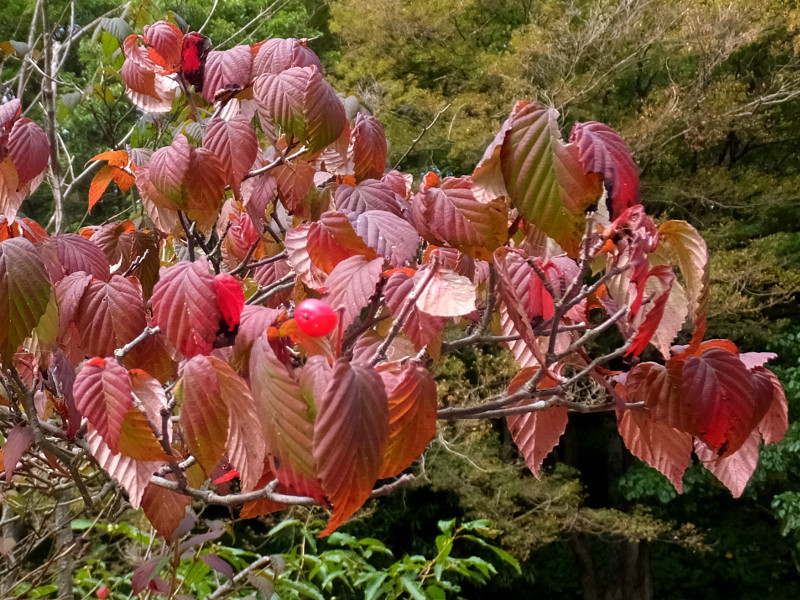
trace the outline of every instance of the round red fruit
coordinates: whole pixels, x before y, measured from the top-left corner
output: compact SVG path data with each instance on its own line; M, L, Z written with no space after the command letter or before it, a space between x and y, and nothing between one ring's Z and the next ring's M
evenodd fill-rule
M312 337L319 337L327 335L334 329L337 323L337 316L333 309L326 303L320 300L314 299L307 299L300 303L295 310L294 317L300 330L304 333Z
M96 592L96 597L101 600L104 600L108 597L109 593L109 589L107 586L103 586L99 588L98 588Z

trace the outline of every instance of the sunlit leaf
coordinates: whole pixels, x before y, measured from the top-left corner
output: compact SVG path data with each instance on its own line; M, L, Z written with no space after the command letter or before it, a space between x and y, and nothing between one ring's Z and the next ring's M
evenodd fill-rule
M319 477L326 496L333 506L333 513L326 528L320 535L328 535L348 519L369 497L374 484L380 474L382 462L389 435L389 418L387 398L380 375L371 367L357 363L351 364L341 357L334 365L331 381L325 393L317 402L317 413L314 425L314 442L313 455L317 462Z
M323 298L334 310L343 309L341 316L342 325L345 330L367 305L376 290L383 267L383 258L377 258L371 261L363 255L356 255L341 262L333 269L326 281L328 292Z

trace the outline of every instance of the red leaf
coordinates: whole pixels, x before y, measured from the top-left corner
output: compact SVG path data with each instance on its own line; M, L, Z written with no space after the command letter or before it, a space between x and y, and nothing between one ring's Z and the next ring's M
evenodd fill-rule
M220 159L225 175L225 181L236 190L250 169L258 155L259 148L256 134L247 118L241 115L237 115L229 120L213 119L208 125L203 143L205 147L216 155Z
M403 330L418 350L427 344L443 330L448 320L447 318L431 316L420 311L415 302L404 325ZM413 278L398 270L386 282L383 292L386 304L395 319L396 319L406 302L408 296L420 281L421 277L418 273Z
M636 456L667 477L680 494L683 490L683 474L691 461L692 445L692 435L669 426L663 421L654 418L652 414L645 410L630 409L623 412L618 418L619 431L627 448Z
M182 261L171 267L162 271L160 280L153 289L152 303L154 320L160 327L167 339L187 358L200 354L210 354L222 317L214 284L215 277L210 271L206 260L202 259L193 263Z
M133 268L131 275L137 278L143 287L143 294L146 299L150 297L153 287L158 279L160 264L158 251L159 237L155 231L137 231L131 221L124 221L106 225L99 227L91 238L91 242L98 246L104 253L109 263L113 265L112 272L125 273L129 271L134 263L138 261L138 266Z
M515 443L523 455L528 466L536 477L540 478L540 468L545 458L557 445L566 428L568 421L568 410L564 407L553 406L544 410L518 415L509 415L506 420Z
M0 242L0 324L0 361L7 365L19 345L42 323L54 296L49 276L31 241L17 237Z
M182 61L181 70L184 77L189 83L193 85L198 93L202 91L204 81L204 71L206 60L211 44L210 40L198 32L191 32L184 37L182 45Z
M719 457L715 450L699 440L695 440L694 450L698 457L706 468L726 487L730 490L734 498L739 498L742 494L757 465L760 440L760 436L757 431L752 431L746 440L734 453Z
M101 167L92 179L88 195L88 211L90 212L95 204L99 201L111 180L112 174L115 168L108 164Z
M324 286L327 273L313 263L307 247L312 223L302 223L290 230L285 234L284 244L288 257L288 262L297 274L299 279L309 287L313 289L320 289Z
M30 447L34 441L34 436L33 429L27 425L16 425L7 434L5 443L2 448L3 467L5 471L6 482L11 483L17 464L23 455Z
M752 373L755 394L766 394L772 397L764 415L758 425L758 429L762 436L765 444L775 444L781 441L787 432L789 424L788 417L788 405L784 391L777 377L771 372L758 366Z
M235 328L239 323L245 301L244 294L239 283L235 278L228 274L219 274L214 279L213 286L218 299L218 304L221 315L227 326L229 332L233 332Z
M633 367L625 379L625 389L628 401L632 403L643 402L650 412L654 419L665 422L669 426L682 431L693 432L693 410L683 392L683 361L674 359L667 362L666 367L655 363L642 363Z
M186 509L191 503L191 498L160 486L150 483L146 487L141 500L141 505L149 521L156 530L168 543L172 541L172 535L186 514Z
M352 142L352 157L356 179L360 181L371 178L379 180L385 171L388 151L388 146L383 125L379 120L369 114L359 113L355 120L355 126L351 134Z
M319 221L310 224L307 243L307 251L313 263L328 274L342 261L354 255L363 255L371 260L377 257L376 252L366 244L362 238L357 234L346 215L339 212L328 211L322 215Z
M500 164L508 193L514 205L526 219L554 239L571 256L576 256L583 231L583 211L598 200L601 194L601 178L596 175L585 175L577 156L577 148L564 145L559 132L557 122L558 112L536 103L518 103L498 137L502 137L500 153Z
M148 462L138 461L117 453L112 452L97 431L90 427L86 437L91 451L101 467L113 478L117 480L128 493L128 498L132 508L139 509L142 497L151 477L164 463L158 462Z
M214 153L205 148L191 149L189 167L185 182L187 194L186 199L187 215L191 219L204 223L215 224L224 197L225 183L226 177L223 165Z
M279 260L256 268L253 274L253 278L259 285L263 287L279 281L292 272L292 268L287 260ZM278 307L290 298L293 290L290 288L275 294L270 297L267 302L267 306L274 308Z
M234 572L229 563L217 555L213 554L205 554L200 556L200 559L210 567L224 576L229 579L234 579Z
M383 463L379 477L387 478L396 476L409 466L424 450L436 432L437 406L437 394L436 385L431 373L417 362L407 361L398 377L384 377L388 399L389 415L389 440L383 456Z
M356 233L369 246L388 261L393 266L399 267L411 262L417 253L421 241L418 233L408 222L393 214L382 210L369 210L359 214L350 212L348 216Z
M276 183L279 196L283 204L289 212L303 218L313 218L305 202L306 197L313 187L316 168L311 164L301 159L297 159L290 165L283 165L276 168L271 172Z
M50 148L47 135L39 125L27 118L21 118L16 120L10 132L6 149L9 156L13 162L17 172L19 184L24 184L33 180L41 174L47 166L50 155Z
M323 492L319 485L317 462L313 454L314 424L314 412L320 398L313 394L303 395L300 384L292 372L275 356L266 335L262 335L253 344L250 359L250 378L255 400L258 404L273 470L281 484L298 494L310 496L322 502Z
M260 228L267 224L266 212L275 197L277 189L277 180L270 172L246 179L241 186L241 192L244 206L253 223Z
M327 526L319 536L328 535L348 519L369 497L374 484L380 474L383 457L389 434L389 420L387 399L380 375L372 368L364 365L348 363L346 359L340 358L335 362L330 384L324 395L317 401L317 414L314 426L314 454L319 470L319 477L326 495L333 506L333 513Z
M79 235L67 233L54 236L50 238L57 251L58 258L64 268L65 276L77 272L82 271L101 281L108 281L110 277L110 267L108 259L100 248L91 241Z
M367 305L370 299L375 293L383 267L383 258L378 258L371 261L363 255L356 255L341 262L333 269L326 281L328 291L323 299L335 310L343 308L341 315L343 331L349 326Z
M683 323L683 318L664 320L665 311L675 280L675 275L671 267L664 265L655 267L648 273L643 292L648 295L650 301L646 307L633 315L633 325L636 331L630 346L626 352L625 356L638 356L647 346L657 331L669 331L670 344L680 330ZM654 280L659 288L651 284ZM684 312L681 316L685 316Z
M164 21L159 21L151 25L146 25L143 30L143 41L150 46L148 53L150 60L164 69L168 74L177 72L181 62L181 54L183 35L179 28L172 24Z
M262 43L258 48L253 61L253 76L264 74L276 74L293 67L301 67L314 66L321 72L322 66L317 55L300 40L292 38L287 39L273 38Z
M213 102L217 92L226 89L244 89L249 85L251 78L252 57L249 46L239 45L228 50L222 51L209 51L206 59L204 79L202 87L202 95L209 102Z
M692 433L721 454L733 453L746 441L768 406L771 398L755 398L747 369L735 355L720 349L710 348L699 357L691 356L687 358L683 368L683 395L691 399L691 410Z
M147 322L141 290L137 285L119 275L114 275L108 282L93 280L87 287L78 306L74 320L81 337L83 347L89 355L100 356L112 356L115 349L121 347L135 338L146 328Z
M127 370L114 360L93 359L85 364L78 374L73 387L73 392L77 409L85 416L114 454L119 453L119 443L122 424L128 411L133 405L132 390Z
M459 178L446 177L439 187L427 187L414 197L414 218L418 229L429 242L439 244L445 243L465 253L478 258L487 259L495 249L503 245L507 241L508 221L507 209L502 201L496 200L489 203L479 202L474 196L471 179L465 177Z
M131 34L124 41L122 47L126 59L120 73L125 83L129 95L133 92L135 96L148 96L157 101L161 99L156 90L155 79L156 79L155 66L143 47L139 46L140 35Z
M610 218L620 215L627 208L641 202L638 172L626 144L615 130L602 123L592 121L584 123L576 123L573 127L569 140L579 148L579 159L586 173L597 173L603 175L605 187L608 195L607 201Z

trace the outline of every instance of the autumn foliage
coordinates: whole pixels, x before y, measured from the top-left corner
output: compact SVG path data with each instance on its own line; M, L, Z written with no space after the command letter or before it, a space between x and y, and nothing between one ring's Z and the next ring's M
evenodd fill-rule
M122 75L131 102L144 112L186 111L170 143L150 153L137 149L104 151L88 197L90 209L113 181L123 194L135 185L144 207L147 226L124 221L50 237L41 226L16 215L22 202L41 181L48 161L47 137L36 124L22 116L18 99L0 106L0 355L3 371L3 397L13 421L2 450L6 480L26 474L21 457L37 445L53 456L52 445L75 448L121 485L133 507L142 507L156 529L169 540L191 498L237 507L249 518L296 503L315 502L333 511L324 535L339 527L373 494L393 488L435 434L437 419L504 418L534 475L566 429L569 411L614 410L621 435L631 452L666 475L679 491L692 453L736 495L740 495L756 464L760 442L777 443L787 430L787 403L777 378L764 366L774 355L742 352L728 340L704 340L709 287L707 246L695 229L681 220L656 224L640 202L638 175L625 143L612 128L597 122L575 124L568 143L561 137L554 108L519 101L471 176L444 178L429 172L414 192L413 176L386 169L387 143L382 126L354 96L342 96L325 80L319 59L300 39L276 39L216 52L205 37L160 21L125 40ZM471 345L508 345L521 369L504 395L474 405L439 407L431 369L441 355ZM321 299L336 311L338 323L328 335L312 335L294 319L294 307L306 298ZM591 405L566 394L582 378L604 389L604 403ZM595 341L614 328L622 343L604 354ZM241 491L231 493L227 482L237 475Z

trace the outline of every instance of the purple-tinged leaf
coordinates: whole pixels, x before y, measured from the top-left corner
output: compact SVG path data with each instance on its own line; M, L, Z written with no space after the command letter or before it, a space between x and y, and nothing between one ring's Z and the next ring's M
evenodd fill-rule
M610 218L620 215L625 209L641 202L638 172L625 142L615 130L602 123L592 121L584 123L575 123L570 136L570 142L578 147L580 161L587 173L597 173L603 176Z
M367 305L376 290L384 264L383 258L377 258L371 261L363 255L356 255L341 262L335 267L326 280L328 291L323 298L336 312L342 307L341 320L345 331Z
M765 413L758 424L758 430L761 434L765 444L775 444L781 441L788 430L789 425L788 416L788 405L783 387L775 374L768 370L757 366L752 371L751 379L755 393L769 395L771 400Z
M277 74L293 67L302 67L315 66L321 73L322 69L321 62L314 52L306 46L305 41L292 38L285 39L274 38L261 43L258 47L253 62L253 77L263 74ZM251 48L256 49L256 45Z
M50 154L50 148L47 135L38 124L25 117L16 120L9 134L6 149L7 154L12 160L17 172L19 184L25 184L37 178L48 165Z
M386 163L388 152L388 146L383 125L379 120L368 114L360 113L356 116L355 125L351 134L352 144L352 158L355 176L358 182L367 179L380 179L386 168Z
M33 429L27 425L17 425L8 432L5 443L2 448L3 466L5 473L6 482L11 483L17 464L23 455L30 447L34 441L34 436Z
M228 50L222 51L209 51L205 63L205 70L202 93L207 102L213 102L218 91L227 89L240 90L246 88L251 80L252 55L249 46L239 45Z
M425 346L443 330L448 318L431 316L419 310L415 304L411 309L404 325L403 330L418 350ZM397 319L410 293L415 289L423 275L417 274L412 278L401 270L392 274L385 284L383 293L387 306L395 319Z
M233 569L228 562L227 562L219 556L215 554L203 554L199 558L211 568L231 580L234 578L234 573Z
M403 217L407 206L405 200L390 187L386 182L375 179L367 179L355 186L343 184L337 187L334 197L336 208L343 212L363 213L367 211L382 211L391 213L398 217Z
M360 214L350 212L348 216L355 231L359 237L365 241L367 245L381 255L394 267L400 267L411 261L415 257L421 241L418 233L407 221L389 212L378 210L368 210Z

